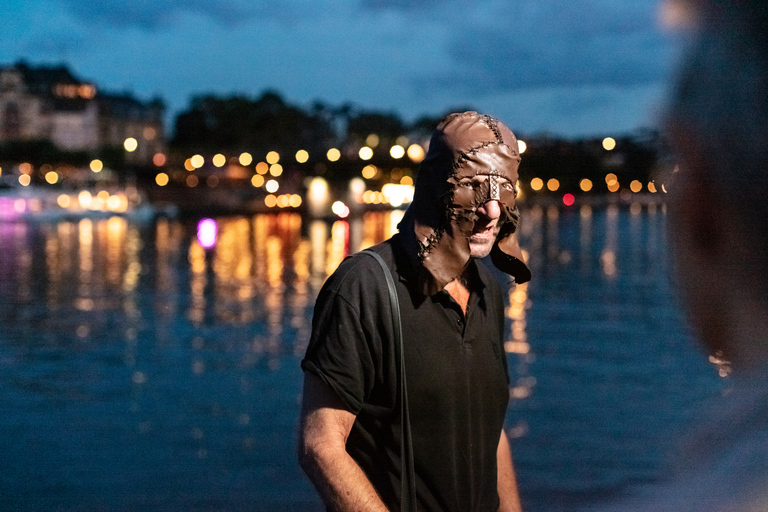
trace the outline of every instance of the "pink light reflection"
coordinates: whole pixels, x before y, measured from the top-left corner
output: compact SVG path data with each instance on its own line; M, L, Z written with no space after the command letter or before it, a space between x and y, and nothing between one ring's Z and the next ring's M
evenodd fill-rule
M207 249L212 247L216 244L217 234L217 224L213 219L205 218L198 223L197 234L198 242L202 247Z

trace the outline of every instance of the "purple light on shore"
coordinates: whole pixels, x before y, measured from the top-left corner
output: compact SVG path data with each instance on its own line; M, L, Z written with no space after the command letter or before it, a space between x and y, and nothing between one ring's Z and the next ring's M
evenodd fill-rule
M212 219L207 218L200 220L197 230L197 236L199 244L204 248L208 249L215 245L217 236L217 223Z

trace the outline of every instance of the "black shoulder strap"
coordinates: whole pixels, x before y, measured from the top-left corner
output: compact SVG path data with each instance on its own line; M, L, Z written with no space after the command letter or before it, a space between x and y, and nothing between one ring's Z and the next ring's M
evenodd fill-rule
M379 254L371 250L365 250L364 252L374 257L382 268L386 279L389 295L392 317L395 346L399 353L400 375L401 434L401 512L416 512L416 500L415 477L411 430L407 394L404 350L402 336L402 329L398 297L392 275L386 264Z

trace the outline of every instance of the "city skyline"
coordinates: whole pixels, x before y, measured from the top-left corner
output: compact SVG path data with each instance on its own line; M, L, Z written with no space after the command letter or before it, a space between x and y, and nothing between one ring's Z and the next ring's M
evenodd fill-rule
M127 91L145 100L158 95L167 103L167 128L195 94L244 94L252 97L272 88L288 101L305 107L318 100L333 105L349 102L362 109L395 113L407 121L466 105L495 115L523 134L549 133L567 138L626 133L655 124L679 44L662 27L658 1L638 1L516 2L512 10L506 2L489 0L473 3L469 11L463 2L424 0L359 0L269 3L240 1L174 0L122 2L101 0L85 4L74 0L10 0L0 8L6 26L0 35L0 64L9 65L23 59L33 65L67 64L75 74L109 91Z

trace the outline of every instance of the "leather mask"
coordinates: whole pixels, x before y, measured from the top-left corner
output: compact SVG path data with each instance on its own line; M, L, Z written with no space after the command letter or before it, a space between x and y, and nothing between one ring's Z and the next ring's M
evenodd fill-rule
M462 274L471 256L469 240L478 219L477 209L487 202L493 200L498 201L501 213L497 223L500 227L491 251L492 262L501 270L513 276L518 284L530 280L530 271L523 261L523 255L514 235L519 221L519 212L515 202L520 157L516 138L509 129L493 117L472 112L459 114L450 114L441 121L432 136L427 155L421 164L415 188L414 199L399 226L401 233L415 234L419 264L419 275L423 293L433 295Z

